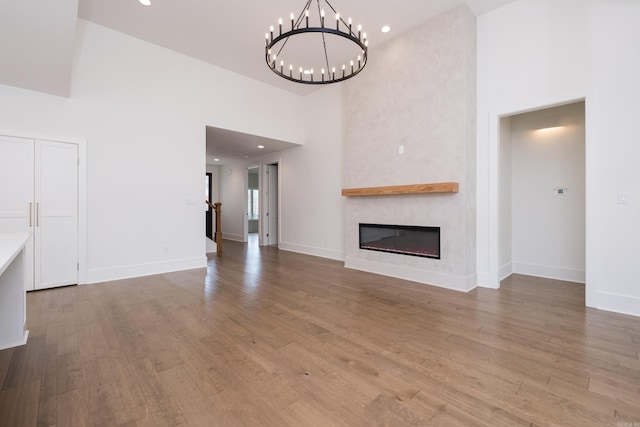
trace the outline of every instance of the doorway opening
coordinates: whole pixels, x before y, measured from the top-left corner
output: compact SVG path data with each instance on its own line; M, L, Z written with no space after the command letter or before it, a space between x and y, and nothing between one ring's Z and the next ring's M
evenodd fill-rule
M263 197L264 201L263 205L262 238L262 245L267 246L279 245L279 162L266 164L263 170L263 177L264 188Z
M260 198L260 186L259 173L260 167L256 165L247 168L247 191L246 189L247 223L246 228L247 232L246 241L251 245L259 246L260 210L261 203Z
M214 240L213 229L213 210L210 205L214 202L211 200L212 192L212 173L207 172L205 176L205 200L210 203L205 204L205 209L206 235L209 240Z
M214 204L220 201L219 182L219 167L211 164L206 164L204 186L205 196L204 210L205 228L205 254L216 253L218 249L216 240L217 225Z
M514 273L580 283L586 283L586 157L585 102L580 101L562 105L506 116L500 118L498 189L498 279L502 280Z

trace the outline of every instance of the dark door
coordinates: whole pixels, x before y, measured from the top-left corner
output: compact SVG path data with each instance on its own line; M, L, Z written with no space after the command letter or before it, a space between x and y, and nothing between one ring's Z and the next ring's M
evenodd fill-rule
M213 209L207 204L207 209L205 214L206 228L206 236L210 239L214 240L213 233ZM209 202L214 203L211 199L212 191L212 173L206 173L206 198Z

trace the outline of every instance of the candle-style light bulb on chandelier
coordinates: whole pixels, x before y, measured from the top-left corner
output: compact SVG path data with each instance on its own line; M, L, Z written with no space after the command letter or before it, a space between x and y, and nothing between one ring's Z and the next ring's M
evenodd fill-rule
M351 18L345 20L327 0L306 0L306 4L297 16L291 13L289 22L285 22L280 18L276 27L271 26L266 34L265 60L269 68L279 76L297 83L317 85L341 82L357 75L366 66L368 55L368 40L360 25L354 25ZM332 49L332 56L328 51Z

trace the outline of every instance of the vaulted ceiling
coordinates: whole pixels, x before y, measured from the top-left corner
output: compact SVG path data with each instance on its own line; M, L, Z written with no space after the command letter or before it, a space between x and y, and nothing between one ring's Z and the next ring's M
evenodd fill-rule
M281 18L286 19L290 13L300 13L306 4L304 0L240 1L200 0L152 0L152 6L143 6L136 0L62 0L50 1L0 0L0 83L65 97L71 97L73 64L77 21L80 18L172 50L262 82L302 95L307 94L318 87L293 83L278 77L268 69L264 61L264 33ZM413 28L450 9L466 3L478 17L515 0L378 0L370 2L355 0L329 0L343 17L350 16L368 32L369 47L374 47ZM292 147L294 144L266 139L228 130L207 127L207 162L222 164L237 159L244 159ZM387 35L379 32L382 25L389 25L392 29Z
M263 82L300 94L308 93L312 88L283 80L268 70L264 62L264 34L280 17L287 18L291 12L298 13L306 3L301 0L281 0L248 2L211 0L152 0L152 6L143 6L136 0L66 0L46 1L0 0L0 83L68 97L70 93L77 18L81 18L132 36L173 50ZM372 47L400 34L453 7L463 4L465 0L380 0L369 2L354 0L331 0L332 5L344 16L351 16L365 27ZM477 16L507 4L513 0L466 0ZM384 25L390 25L393 31L384 35L378 30Z
M61 96L69 96L70 92L78 6L78 0L42 1L0 0L0 84L20 87Z

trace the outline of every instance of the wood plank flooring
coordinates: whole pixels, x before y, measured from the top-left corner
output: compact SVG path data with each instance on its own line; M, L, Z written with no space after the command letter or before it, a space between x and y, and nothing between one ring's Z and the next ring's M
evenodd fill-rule
M345 269L339 262L266 248L252 248L226 241L224 254L211 256L207 270L202 269L108 283L28 293L28 327L31 333L26 346L0 351L0 426L424 426L585 426L640 427L640 318L584 308L583 285L514 275L498 290L481 289L465 294Z

